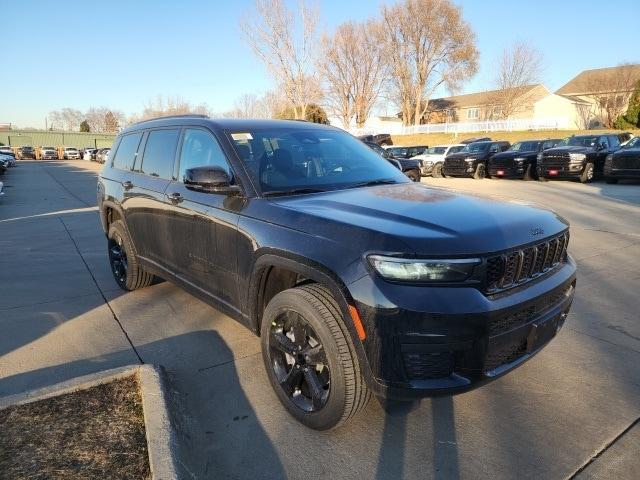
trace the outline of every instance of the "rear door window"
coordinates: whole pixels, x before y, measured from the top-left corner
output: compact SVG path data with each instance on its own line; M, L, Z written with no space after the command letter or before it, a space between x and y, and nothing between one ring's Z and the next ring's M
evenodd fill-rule
M131 170L133 166L136 154L142 135L141 133L133 133L122 137L113 160L113 167L124 170Z
M180 133L180 129L158 129L149 132L144 152L141 168L141 172L148 175L165 179L172 179L174 167L174 160L179 137Z

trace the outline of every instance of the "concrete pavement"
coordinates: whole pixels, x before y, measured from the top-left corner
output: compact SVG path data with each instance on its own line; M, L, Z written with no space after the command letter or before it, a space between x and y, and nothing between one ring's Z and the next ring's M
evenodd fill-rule
M640 416L640 296L640 184L584 185L568 182L549 183L451 179L424 180L435 186L543 204L572 221L571 254L579 261L579 279L574 307L563 331L541 354L513 373L481 389L452 398L424 400L413 411L389 416L374 402L351 424L334 432L320 433L301 427L281 408L266 378L259 352L259 341L242 326L167 282L126 294L118 289L109 271L105 243L94 208L97 164L79 161L58 162L22 162L3 177L8 192L0 204L0 397L84 374L141 361L165 365L171 377L189 438L191 470L196 478L484 478L567 478L579 472L580 478L605 478L601 472L615 472L617 478L629 478L640 466L637 456L627 452L637 448L637 427L630 428Z

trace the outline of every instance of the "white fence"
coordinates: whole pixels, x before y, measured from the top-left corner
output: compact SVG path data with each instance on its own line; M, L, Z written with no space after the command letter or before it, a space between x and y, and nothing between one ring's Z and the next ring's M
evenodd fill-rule
M421 133L449 133L455 135L459 133L484 133L502 131L552 130L557 129L568 129L568 121L565 117L555 119L521 119L464 123L423 124L423 125L402 126L401 124L391 124L360 128L350 128L348 131L354 135L361 135L387 133L394 135L403 135Z

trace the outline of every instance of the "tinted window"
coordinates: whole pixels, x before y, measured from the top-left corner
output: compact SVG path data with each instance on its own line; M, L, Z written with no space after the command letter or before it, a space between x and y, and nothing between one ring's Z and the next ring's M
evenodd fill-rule
M173 176L173 170L174 158L180 131L177 129L162 129L149 132L141 168L142 173L170 180Z
M122 137L113 162L113 167L125 170L132 170L136 152L142 135L139 133L134 134L126 135Z
M602 137L600 137L599 142L602 147L606 149L610 147L609 146L608 138L604 136Z
M180 158L180 170L178 178L182 181L186 170L191 168L205 166L217 166L230 173L229 165L223 152L216 139L209 133L203 130L197 129L186 129L182 146Z
M618 137L614 135L613 135L609 137L609 143L610 147L614 148L618 148L620 146L620 142Z

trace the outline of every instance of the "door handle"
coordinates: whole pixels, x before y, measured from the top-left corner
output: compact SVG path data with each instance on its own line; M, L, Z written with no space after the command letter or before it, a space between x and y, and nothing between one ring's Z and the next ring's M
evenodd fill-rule
M129 190L133 188L134 185L133 185L131 181L126 181L122 183L122 184L125 190Z
M173 204L176 204L182 201L183 199L181 194L177 192L175 192L168 195L168 196L170 200Z

